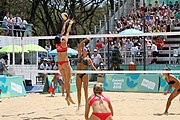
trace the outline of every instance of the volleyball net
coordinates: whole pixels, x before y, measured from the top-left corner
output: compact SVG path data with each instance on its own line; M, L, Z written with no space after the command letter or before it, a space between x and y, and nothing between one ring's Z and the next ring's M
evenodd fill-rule
M178 50L179 44L164 44L164 49L159 49L159 56L153 56L151 48L153 39L154 41L161 39L165 42L168 41L172 41L177 39L176 36L180 35L180 32L160 32L156 33L152 33L130 34L104 34L82 35L70 35L69 38L70 42L70 46L76 51L76 55L69 55L69 60L70 58L72 69L73 67L72 73L77 74L77 73L98 74L98 73L105 74L132 74L130 73L139 74L143 74L145 73L150 74L171 73L176 74L180 73L179 62ZM4 54L8 53L9 61L8 59L9 72L14 72L11 74L18 75L23 75L27 79L35 79L38 73L48 73L50 74L60 72L57 70L40 70L39 67L44 59L48 60L47 63L53 61L57 62L57 52L52 55L48 54L55 49L51 49L50 51L44 51L41 49L36 47L35 45L38 45L45 49L45 46L47 46L48 42L52 41L52 44L55 36L42 36L22 37L24 38L18 37L14 37L0 36L1 41L0 45L3 49L3 46L12 45L12 51L6 52L0 52ZM87 70L76 70L77 61L77 41L82 40L85 38L92 38L91 42L87 46L91 49L90 56L94 55L94 49L98 49L98 53L101 55L103 64L106 70L100 70L94 71L90 68ZM144 64L144 47L146 54L146 70L144 71L143 62ZM127 41L133 42L134 45L136 44L136 48L133 46L129 46L132 48L127 48ZM173 70L169 71L164 71L163 68L167 66ZM97 48L98 40L102 44L102 48ZM17 51L15 45L21 46L20 51ZM118 46L118 53L114 53L115 47ZM134 66L133 69L129 66L132 61ZM71 42L76 42L75 46L71 46ZM156 60L157 64L151 63L154 59ZM26 45L31 44L34 45L29 46L27 51ZM108 62L109 66L114 65L111 69L108 69ZM109 44L109 53L108 50L108 42ZM145 47L143 46L145 41ZM100 67L100 63L97 67ZM139 43L134 43L135 41Z

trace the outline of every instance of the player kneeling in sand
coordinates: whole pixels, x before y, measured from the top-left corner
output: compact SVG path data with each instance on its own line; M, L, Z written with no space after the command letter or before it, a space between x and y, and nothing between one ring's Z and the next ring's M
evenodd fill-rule
M89 97L88 102L86 104L85 115L85 119L88 120L112 120L113 112L113 108L109 99L109 98L102 94L103 88L102 90L102 85L95 84L93 90L94 94L93 95ZM88 118L90 110L90 106L91 106L93 111L91 116L89 117L91 118Z

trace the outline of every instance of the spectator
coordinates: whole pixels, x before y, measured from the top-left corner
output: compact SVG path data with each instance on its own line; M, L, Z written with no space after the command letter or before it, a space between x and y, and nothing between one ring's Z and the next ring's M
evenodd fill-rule
M180 46L179 44L178 51L178 56L177 63L180 64Z
M55 63L54 60L51 64L52 68L51 70L57 70L58 68L58 62Z
M174 8L177 12L179 8L180 7L178 1L175 1Z
M9 36L13 36L13 29L12 31L13 27L13 17L12 13L10 13L9 18L8 24L9 30Z
M156 42L156 44L158 51L163 52L160 50L163 50L164 42L162 38L161 37L157 37Z
M171 11L172 10L174 6L173 5L171 0L169 3L169 7Z
M172 19L171 21L170 17L169 16L166 22L167 27L166 32L171 32Z
M50 52L52 48L50 42L48 41L45 47L45 49L49 52Z
M156 63L157 63L157 58L155 57L158 57L158 50L156 44L156 42L154 40L153 43L151 47L152 54L153 60L152 58L151 64Z
M97 50L101 50L102 48L102 41L101 40L97 40L96 46Z
M129 51L130 51L133 46L134 46L133 42L129 39L127 39L126 46L126 50Z
M97 81L100 82L104 82L104 74L103 73L99 73L98 76ZM99 65L98 70L101 70L99 71L104 70L106 69L103 63L100 63L100 67Z
M19 14L16 14L16 17L13 18L14 24L14 35L16 38L16 33L18 33L18 37L20 37L20 32L21 28L20 25L22 24L22 20L19 16Z
M47 66L48 64L47 70L52 70L52 66L51 61L50 59L47 59Z
M154 7L156 8L160 6L159 5L158 1L155 1Z
M175 13L176 21L176 25L179 25L180 23L180 8L176 14Z
M115 46L112 52L112 55L110 59L110 64L111 62L110 66L110 70L114 70L112 69L116 70L120 70L120 66L121 60L120 53L118 47Z
M96 49L94 49L94 53L91 57L92 60L95 67L97 68L99 65L101 61L102 63L102 58L100 54L98 54L98 50Z
M96 68L97 69L99 65L102 61L102 58L100 54L98 54L98 50L96 49L94 49L94 53L91 57L93 64ZM92 74L90 81L97 81L97 74Z
M47 60L48 59L44 59L40 66L40 70L47 70L48 69ZM45 73L39 73L39 76L42 76L44 82L45 82L47 74Z
M118 34L120 31L121 23L116 17L114 21L115 21L115 24L117 32Z
M9 18L9 12L6 12L6 14L3 19L2 25L3 31L3 35L6 36L8 35L8 31L9 27L8 28Z
M40 70L47 70L48 69L47 60L48 59L44 59L40 66Z
M0 60L0 75L3 75L3 72L7 72L8 68L7 70L6 63L7 59L8 61L8 56L7 55L3 56Z
M22 37L24 37L24 34L26 30L27 24L28 24L25 18L24 17L23 15L22 18L22 22L20 27L21 29Z

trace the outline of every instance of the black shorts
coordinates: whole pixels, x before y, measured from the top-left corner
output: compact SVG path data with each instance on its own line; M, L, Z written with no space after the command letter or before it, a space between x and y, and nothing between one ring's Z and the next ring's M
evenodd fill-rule
M157 51L153 51L152 53L153 57L157 57L159 53Z

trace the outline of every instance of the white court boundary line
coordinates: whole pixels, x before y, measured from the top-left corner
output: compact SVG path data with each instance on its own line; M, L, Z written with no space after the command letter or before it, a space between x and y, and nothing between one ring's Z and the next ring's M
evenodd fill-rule
M136 71L115 71L109 70L111 71L105 70L101 70L103 71L97 70L98 71L92 70L74 70L71 72L75 74L80 73L95 74L101 73L106 74L124 74L131 73L129 74L134 73L158 73L156 74L165 73L179 73L180 75L180 70L169 70L171 71L163 70L151 70L145 71L141 70L140 72L140 70ZM59 70L32 70L34 71L30 70L22 70L24 72L30 72L45 73L59 73ZM21 71L21 70L17 70L20 71Z
M146 33L130 34L99 34L83 35L70 35L69 38L97 38L112 37L133 37L148 36L156 36L163 35L167 36L172 35L180 35L180 32L158 32L156 33ZM53 39L57 36L32 36L28 37L22 37L26 39L27 38L33 38L41 40L42 39ZM11 37L13 38L17 38L17 39L21 37ZM4 37L5 36L0 36L0 37Z

